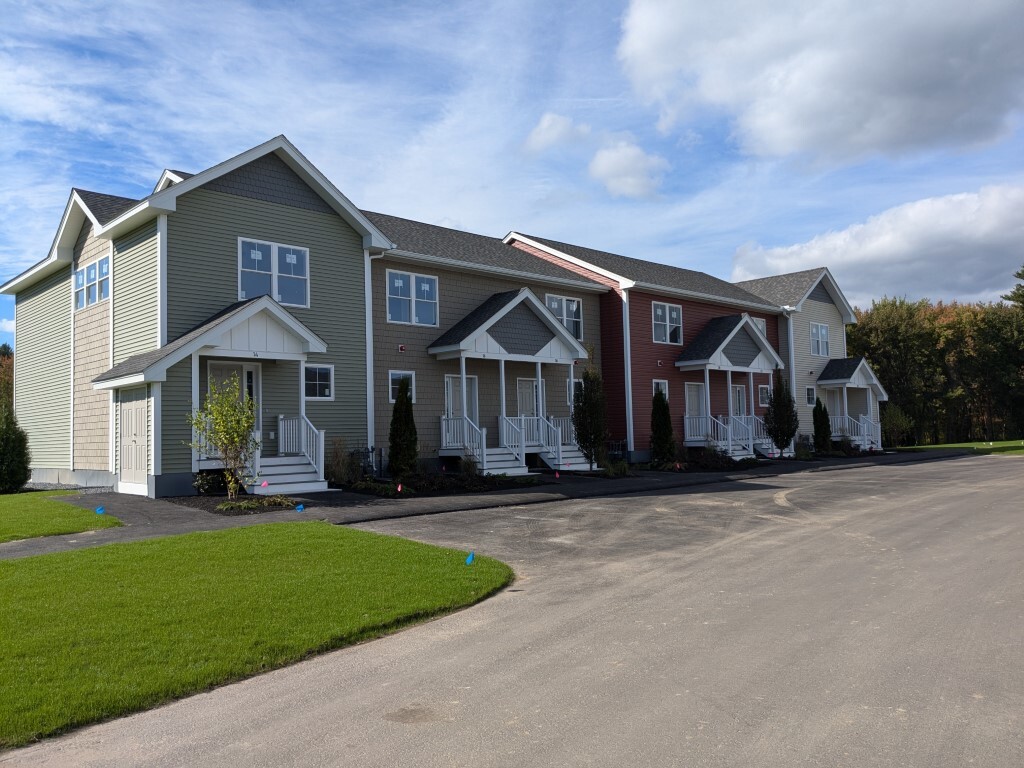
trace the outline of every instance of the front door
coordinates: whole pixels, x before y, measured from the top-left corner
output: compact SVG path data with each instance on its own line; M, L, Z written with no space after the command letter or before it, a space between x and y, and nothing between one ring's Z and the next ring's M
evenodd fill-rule
M836 417L844 415L841 411L842 400L840 394L840 390L834 389L826 389L826 405L830 417Z
M148 404L146 386L131 389L121 390L119 414L120 424L120 480L125 483L142 484L147 483L148 429Z
M707 410L703 383L685 383L685 433L687 438L698 439L702 438L707 429L707 425L697 420L707 416Z
M461 380L460 375L445 375L445 410L446 416L457 417L462 415ZM466 394L467 414L473 423L479 426L478 396L478 380L476 376L466 376Z
M733 385L732 408L732 416L739 417L743 417L747 415L746 400L746 387L739 385Z
M208 378L216 382L219 388L231 380L232 376L237 377L239 389L238 395L240 399L245 395L252 399L255 405L255 414L256 418L255 431L261 431L261 369L259 364L221 362L211 361L208 365Z

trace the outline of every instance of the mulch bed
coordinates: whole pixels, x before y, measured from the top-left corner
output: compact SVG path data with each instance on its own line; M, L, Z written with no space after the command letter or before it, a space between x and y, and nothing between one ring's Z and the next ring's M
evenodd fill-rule
M188 507L202 510L214 514L225 516L243 516L261 514L266 512L287 511L293 508L284 506L269 506L256 509L235 509L225 510L217 509L217 506L227 501L227 494L221 495L203 495L172 497L167 497L160 500ZM240 495L238 500L244 500L252 497ZM306 509L311 505L306 504Z

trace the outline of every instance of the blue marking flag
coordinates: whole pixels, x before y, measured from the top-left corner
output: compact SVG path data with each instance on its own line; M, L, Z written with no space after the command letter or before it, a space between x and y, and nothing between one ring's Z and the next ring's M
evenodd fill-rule
M470 565L474 562L475 556L475 552L471 551L466 559L466 565Z
M303 504L299 504L298 506L297 504L296 511L299 512L304 512L304 506Z
M102 506L100 506L95 509L96 514L101 515L105 514L105 508Z

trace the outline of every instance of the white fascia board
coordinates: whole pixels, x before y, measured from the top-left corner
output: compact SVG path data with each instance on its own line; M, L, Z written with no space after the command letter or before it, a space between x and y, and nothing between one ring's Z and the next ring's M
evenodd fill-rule
M179 183L185 180L184 178L170 170L165 169L162 173L156 185L155 186L152 194L162 191L174 184Z
M79 196L72 190L47 257L0 286L0 294L14 295L19 291L52 274L73 262L73 251L83 223L87 218L94 220Z
M849 324L856 324L856 316L852 307L839 287L838 284L827 267L825 267L823 275L819 282L824 281L826 289L836 303L843 316L844 323Z
M784 364L781 358L768 341L766 337L762 335L756 325L747 313L743 313L743 319L726 338L719 347L719 351L723 350L744 327L754 329L754 336L755 340L762 352L768 356L771 360L777 364L779 368L784 368Z
M165 377L160 379L148 378L145 373L140 373L128 376L101 382L94 382L92 386L94 390L111 390L146 383L150 381L164 381Z
M710 359L706 359L702 360L675 361L674 365L675 367L681 370L699 370L712 364Z
M703 302L736 307L743 309L750 309L771 314L782 314L781 307L774 305L765 305L740 301L722 297L705 294L699 292L673 288L649 283L637 282L634 288L641 290L684 298L689 298Z
M607 270L596 265L520 234L512 230L502 241L509 245L513 240L518 240L524 243L565 261L594 272L618 283L621 289L626 290L636 285L635 281Z
M448 258L411 252L398 249L393 249L374 256L374 258L387 258L406 263L425 263L454 269L508 277L549 285L564 287L595 294L608 292L609 288L598 283L546 276L540 274L466 262Z
M461 358L481 360L489 360L511 362L540 363L544 365L550 364L567 365L574 363L576 359L559 357L551 358L539 358L535 356L522 354L480 353L467 350L460 350L455 348L445 347L446 352L432 353L437 360L448 360Z

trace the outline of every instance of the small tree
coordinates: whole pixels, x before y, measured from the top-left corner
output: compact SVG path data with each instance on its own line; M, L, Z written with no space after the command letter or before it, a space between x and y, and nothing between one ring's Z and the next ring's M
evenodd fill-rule
M881 428L884 442L891 446L905 446L914 432L914 420L897 405L890 402L883 407L881 417Z
M600 372L590 363L584 371L581 378L581 387L576 389L574 396L574 405L572 417L578 446L589 464L591 469L603 459L607 434L605 419L605 399L603 391L603 384Z
M0 409L13 409L13 384L14 360L13 356L5 356L0 353Z
M764 415L765 430L775 445L781 453L791 443L799 428L799 420L794 399L784 376L777 372L772 390L769 393L769 402Z
M1024 283L1017 283L1009 293L1002 295L1003 299L1015 305L1019 308L1024 309ZM1014 273L1014 277L1024 282L1024 265L1018 271Z
M188 421L193 431L194 439L190 446L202 454L219 457L222 461L229 499L236 499L239 490L251 477L250 469L254 456L261 446L255 435L256 411L255 401L246 393L242 397L238 374L232 374L231 379L218 383L213 377L209 381L209 391L200 409L188 415Z
M12 409L0 406L0 493L16 493L28 482L30 475L30 455L27 436L18 424Z
M413 411L410 387L410 379L403 377L400 381L394 404L389 435L389 468L393 478L399 480L416 469L418 454L418 439Z
M655 467L669 464L675 460L675 443L669 405L668 401L663 391L659 389L655 393L653 397L651 419L651 464Z
M812 415L813 421L814 436L813 436L815 452L820 454L824 454L831 451L831 440L832 436L830 418L826 407L817 397Z

